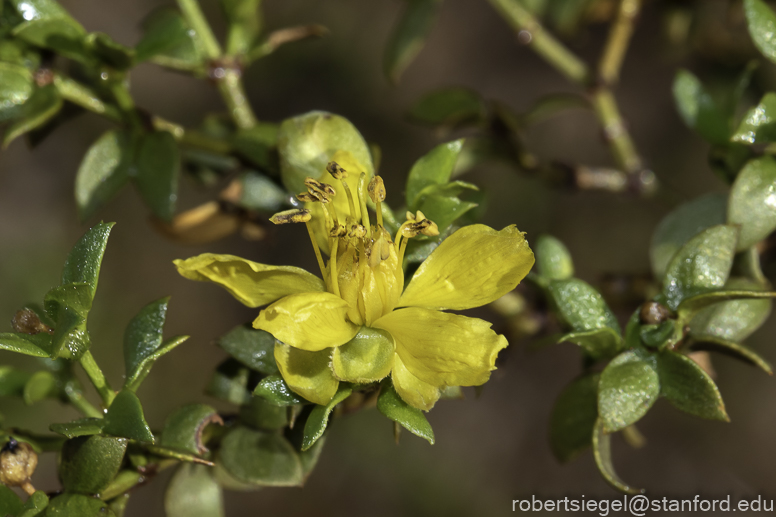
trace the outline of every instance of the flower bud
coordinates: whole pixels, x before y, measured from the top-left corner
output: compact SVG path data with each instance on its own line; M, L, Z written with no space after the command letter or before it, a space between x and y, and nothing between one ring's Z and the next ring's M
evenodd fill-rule
M8 442L0 451L0 482L10 487L21 487L29 493L34 490L29 481L36 468L38 461L37 455L31 446L27 443L19 442L12 437Z

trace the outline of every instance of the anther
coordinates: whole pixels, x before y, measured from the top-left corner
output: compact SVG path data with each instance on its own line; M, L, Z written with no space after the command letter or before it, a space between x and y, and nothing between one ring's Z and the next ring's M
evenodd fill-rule
M343 225L336 225L330 230L329 235L332 237L342 237L346 235L348 233L346 229Z
M310 211L306 209L293 209L285 211L277 213L270 218L270 220L273 224L280 225L278 224L299 223L310 221L312 217Z
M318 192L322 193L326 196L335 196L336 192L334 188L329 184L324 183L316 180L308 176L305 180L305 184L308 188L308 192Z
M363 238L366 234L366 228L360 224L356 224L351 226L347 236L354 238Z
M307 203L308 202L320 202L321 200L320 196L316 196L315 194L308 192L304 192L306 193L301 193L295 196L300 201Z
M368 185L367 190L370 198L374 203L378 203L384 201L386 197L386 192L382 178L379 176L375 176Z
M337 180L344 179L348 177L347 171L340 166L337 162L332 161L327 164L326 170Z

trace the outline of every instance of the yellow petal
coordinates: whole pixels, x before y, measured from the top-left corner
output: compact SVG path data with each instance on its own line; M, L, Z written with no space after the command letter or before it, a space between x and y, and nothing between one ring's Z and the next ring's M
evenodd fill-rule
M329 403L338 389L339 381L333 377L329 364L332 350L326 349L316 352L311 352L298 349L282 343L276 342L274 354L277 365L284 380L293 391L308 400L317 404L324 405Z
M404 364L397 353L394 358L394 364L392 372L392 379L393 385L397 392L406 403L416 408L428 411L432 408L440 396L440 390L436 387L420 380L409 371Z
M416 306L420 307L461 310L482 306L495 300L515 288L530 270L534 263L534 256L522 233L512 226L497 231L485 225L472 225L460 229L443 241L419 267L399 301L398 307Z
M254 327L270 333L278 340L297 348L309 351L318 351L326 348L339 346L349 341L357 334L359 327L346 320L348 304L338 296L325 292L313 292L290 295L279 300L262 311L253 323Z
M362 327L358 334L350 341L341 346L334 348L331 358L331 367L335 377L342 381L361 383L375 382L384 378L390 373L393 363L395 352L393 340L389 334L383 330L366 327Z
M348 172L348 177L345 181L349 187L354 200L355 218L359 222L361 215L360 205L357 196L360 172L367 172L367 183L371 178L369 171L359 162L353 156L350 152L339 150L329 160L335 161ZM322 169L322 175L317 179L322 182L330 184L334 187L336 194L327 206L328 211L335 211L340 224L344 224L347 217L351 215L348 198L340 180L336 180L326 171ZM306 203L304 207L311 211L312 215L311 224L318 244L323 253L330 254L329 242L328 237L330 228L326 226L324 214L320 203Z
M230 255L220 255L207 253L184 260L179 259L174 261L179 273L186 278L199 281L210 281L221 285L238 300L249 307L257 307L271 303L283 297L292 294L326 290L325 284L320 278L302 269L289 266L273 266L261 264Z
M434 386L441 388L448 386L472 386L484 384L490 376L490 371L495 369L495 361L499 351L508 345L505 336L494 333L489 322L477 318L473 318L422 308L413 307L394 311L377 321L374 326L388 331L394 339L397 354L410 372L421 380Z

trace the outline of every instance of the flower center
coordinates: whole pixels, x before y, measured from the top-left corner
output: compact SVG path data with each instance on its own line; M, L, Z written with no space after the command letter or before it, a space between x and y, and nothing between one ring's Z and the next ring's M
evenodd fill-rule
M304 222L307 226L320 269L328 291L343 298L349 305L348 318L355 324L368 326L377 319L394 309L402 292L404 279L402 264L408 240L419 234L433 236L439 233L436 224L429 220L419 211L415 215L407 211L407 220L401 225L393 239L383 225L382 204L386 197L386 191L382 178L377 176L367 183L366 173L361 171L356 198L345 180L349 173L333 160L327 166L327 170L334 179L339 181L347 197L349 212L338 214L331 201L337 193L332 185L308 177L305 181L307 191L296 196L305 203L316 203L325 221L326 238L330 252L329 262L325 264L318 243L315 230L311 224L312 213L310 208L288 210L274 215L270 221L276 224ZM368 199L375 205L375 224L371 223L367 209Z

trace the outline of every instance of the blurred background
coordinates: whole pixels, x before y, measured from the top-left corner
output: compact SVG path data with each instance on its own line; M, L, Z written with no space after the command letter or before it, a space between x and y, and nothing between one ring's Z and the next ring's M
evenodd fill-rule
M21 139L0 153L0 317L7 332L13 312L57 284L66 252L87 228L100 220L117 222L110 239L90 323L95 357L116 386L122 377L121 343L125 324L144 304L166 295L172 295L166 335L189 334L192 339L159 361L139 392L151 427L159 427L174 408L192 400L220 404L201 395L214 366L227 356L213 344L220 335L257 315L215 286L185 280L176 274L170 261L204 252L231 253L256 261L315 269L314 257L303 228L273 228L265 240L250 243L236 236L205 246L180 246L156 233L136 192L128 187L92 220L79 225L72 193L75 173L85 150L111 123L87 114L66 124L32 152ZM530 352L525 341L515 340L502 355L500 366L478 399L469 391L464 401L441 401L428 416L437 436L435 446L404 432L400 445L393 443L392 424L373 409L334 421L319 464L304 488L226 494L227 516L507 515L514 498L563 496L616 497L600 477L589 452L562 466L551 455L547 438L548 419L555 397L579 371L580 355L572 344ZM331 30L329 37L286 46L246 71L247 91L259 120L276 121L314 109L332 111L351 120L368 141L381 145L388 198L399 196L410 165L441 140L434 132L408 122L405 114L414 101L432 89L464 85L521 112L542 94L579 91L523 45L486 1L446 1L425 48L395 87L384 77L382 63L386 42L404 3L397 0L273 1L264 3L267 29L320 22ZM579 277L595 285L607 274L647 274L650 235L659 221L678 202L727 188L708 167L708 145L683 125L674 107L670 87L678 67L689 68L705 80L731 80L754 54L735 2L708 0L701 2L647 2L615 92L642 157L663 185L665 194L651 198L554 189L513 167L490 162L462 178L480 185L489 195L484 222L498 228L514 223L532 239L545 232L560 238L571 249ZM758 370L722 357L713 363L732 423L705 422L678 412L662 399L638 426L647 439L646 448L634 449L614 439L615 466L624 479L656 496L776 496L776 441L776 382ZM143 64L132 73L131 87L138 106L187 126L198 124L206 113L223 110L214 85ZM610 167L612 160L592 111L570 110L532 128L526 135L529 149L541 159ZM62 0L62 4L90 31L103 31L127 46L139 41L141 19L164 1L105 2L97 0ZM725 40L727 52L718 51L712 36L679 46L666 43L666 9L702 5L711 33ZM54 401L26 408L20 400L2 399L0 408L8 424L45 432L46 422L69 420L76 415ZM132 495L127 515L162 516L167 471ZM570 35L569 45L593 64L607 35L607 24L591 24ZM767 359L776 362L774 318L748 341ZM55 457L47 454L33 479L38 489L56 490ZM211 194L184 180L178 209L192 208ZM762 65L755 76L750 103L759 99L758 91L774 89L773 70ZM217 3L202 1L217 30L222 30ZM0 361L20 366L33 364L5 353ZM507 330L495 314L484 313L503 332ZM730 34L715 29L714 23L738 28Z

